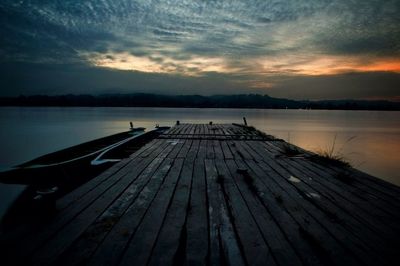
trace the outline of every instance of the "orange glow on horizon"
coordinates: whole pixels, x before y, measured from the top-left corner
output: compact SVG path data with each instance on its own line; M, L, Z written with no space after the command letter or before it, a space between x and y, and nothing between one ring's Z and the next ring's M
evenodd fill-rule
M293 57L289 56L287 57L267 58L263 59L260 63L266 73L272 73L295 74L316 76L319 75L331 75L355 72L376 72L380 71L400 73L400 59L396 58L369 58L350 56L326 56L322 55L309 58L305 57Z
M381 71L396 72L400 73L400 61L399 59L395 60L390 60L390 59L386 61L378 61L374 63L360 68L361 71L371 72L372 71Z
M391 72L400 73L400 58L391 58L364 56L311 55L283 55L271 56L255 59L249 58L233 63L228 58L218 57L202 57L198 56L182 60L178 60L157 54L150 56L139 57L124 52L122 53L110 53L104 54L98 53L82 54L92 65L120 70L136 71L152 73L177 73L189 76L198 76L205 72L211 72L233 74L245 74L261 77L278 75L303 75L308 76L331 75L341 74L355 72ZM271 84L263 80L262 84L254 84L255 87L264 87Z

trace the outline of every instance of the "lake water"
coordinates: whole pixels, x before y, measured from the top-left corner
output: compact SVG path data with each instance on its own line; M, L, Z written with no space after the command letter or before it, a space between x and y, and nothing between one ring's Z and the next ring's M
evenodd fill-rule
M246 117L249 124L267 133L289 141L299 146L312 151L329 149L336 138L335 150L343 154L351 163L354 167L400 186L400 112L370 111L333 111L311 110L274 110L240 109L144 108L59 108L48 107L32 108L2 107L0 111L0 167L5 168L21 163L41 155L97 138L128 130L129 126L129 121L133 121L134 126L141 126L151 130L156 124L171 126L178 120L190 123L206 123L210 121L223 123L242 122L242 117Z

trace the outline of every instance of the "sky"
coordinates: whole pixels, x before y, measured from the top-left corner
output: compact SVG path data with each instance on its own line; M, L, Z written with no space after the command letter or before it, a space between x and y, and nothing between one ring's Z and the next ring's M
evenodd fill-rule
M122 93L198 94L202 95L252 93L295 99L386 99L400 101L400 0L379 0L309 0L157 0L85 0L35 0L29 1L1 0L0 5L0 95L7 96L42 94L89 94Z

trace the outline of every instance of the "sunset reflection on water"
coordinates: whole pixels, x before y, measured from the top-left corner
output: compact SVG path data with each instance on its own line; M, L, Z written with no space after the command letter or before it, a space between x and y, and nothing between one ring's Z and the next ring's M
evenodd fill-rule
M241 123L243 116L247 118L248 123L267 133L291 142L310 151L326 150L332 147L332 143L335 139L335 151L341 153L354 167L400 186L400 112L372 111L333 111L311 110L266 110L244 109L209 109L143 108L0 108L0 122L2 126L0 133L0 144L2 148L0 160L0 166L3 168L23 162L44 154L104 136L127 130L129 126L129 121L133 121L134 125L151 129L157 124L171 126L178 120L189 123L207 123L211 120L215 123Z

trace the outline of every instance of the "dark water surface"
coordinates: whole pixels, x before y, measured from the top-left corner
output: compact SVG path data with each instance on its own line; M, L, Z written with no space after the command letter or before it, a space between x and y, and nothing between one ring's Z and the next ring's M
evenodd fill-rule
M0 111L0 167L4 168L21 163L41 155L97 138L128 130L130 120L137 126L142 126L151 129L157 124L172 126L176 120L189 123L207 123L211 121L223 123L241 122L244 115L247 119L248 123L267 133L284 139L311 151L329 149L336 138L334 149L349 160L353 166L387 181L400 185L400 112L370 111L333 111L311 110L277 110L231 109L125 108L51 108L47 107L31 108L3 107Z

